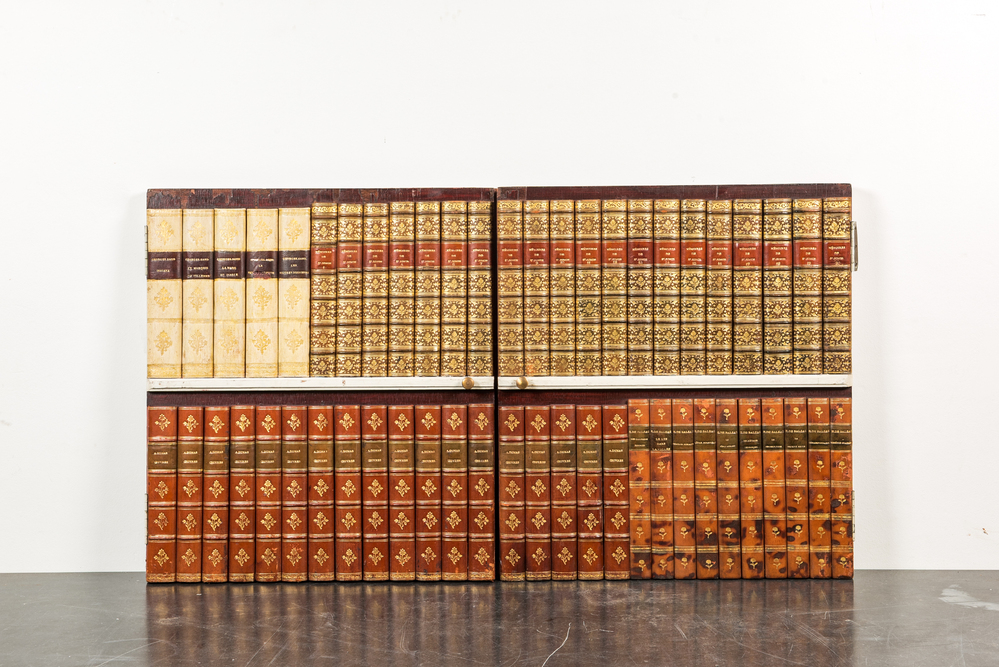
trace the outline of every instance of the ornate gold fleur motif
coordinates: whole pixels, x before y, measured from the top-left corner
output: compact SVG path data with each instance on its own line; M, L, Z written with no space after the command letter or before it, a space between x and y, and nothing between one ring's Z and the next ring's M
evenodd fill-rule
M373 430L377 430L383 421L376 412L373 412L367 423L370 425Z
M348 512L341 520L341 522L348 531L357 523L352 513Z
M431 511L428 511L425 515L423 521L428 530L432 529L437 523L437 521L435 517Z
M277 522L270 513L266 513L264 517L261 519L261 523L269 532Z
M571 422L563 412L555 423L555 425L559 426L563 434L567 428L571 425Z
M428 564L436 558L436 553L428 546L421 555Z
M320 530L329 522L329 520L322 511L318 511L315 518L313 519L313 523L315 523Z
M411 560L410 556L404 548L401 548L395 558L399 562L400 566L405 566L405 564Z
M583 421L582 425L587 428L587 433L592 432L593 428L597 426L598 424L594 418L592 414L588 414L586 419Z
M241 530L245 530L251 522L250 520L244 512L240 512L240 516L236 519L236 523Z
M535 481L534 485L532 485L531 489L539 498L547 489L547 488L542 481L539 479Z
M321 496L326 494L330 487L323 479L320 479L313 488Z
M452 510L452 511L445 520L447 521L453 531L461 522L461 518L456 511Z
M622 525L626 524L626 519L622 516L621 512L617 512L613 518L612 517L611 522L617 530L620 530Z
M214 433L217 434L225 425L224 423L218 415L215 415L212 420L208 425L212 428Z
M156 346L162 356L168 348L172 346L172 340L168 334L162 329L156 337Z
M172 303L173 299L168 290L164 287L159 291L154 299L155 303L160 306L161 310L164 310Z
M511 566L516 566L517 562L521 559L514 549L511 548L507 555L505 556L505 560L511 563Z
M557 556L565 566L573 557L570 551L564 546Z
M260 491L268 498L277 490L273 483L269 480L265 480L265 483L260 487Z
M505 424L509 429L512 433L516 429L520 422L517 420L513 414L510 414L505 422Z
M540 414L535 416L535 417L531 424L535 429L539 434L546 425L546 423Z
M161 548L154 556L153 558L160 567L170 560L165 550Z
M627 490L625 486L622 483L620 479L616 479L614 483L611 485L610 489L614 494L616 498L623 492Z
M241 567L246 565L245 564L251 559L244 548L240 548L234 558Z
M377 511L373 511L373 512L369 519L369 523L371 524L374 529L377 529L384 521Z
M349 413L345 413L340 421L340 425L341 424L345 430L349 430L353 426L354 422L353 418L351 417Z
M166 484L161 480L157 485L154 490L155 493L160 496L161 499L165 497L168 494L169 490Z
M324 414L320 413L313 423L317 426L318 429L323 430L325 429L328 422L327 418Z
M427 496L432 496L435 492L438 489L431 479L427 479L422 487L422 491L423 490Z
M405 414L401 414L394 422L398 427L403 432L410 423L408 419Z
M400 511L394 522L399 526L400 530L404 529L409 524L409 520L404 512Z
M298 494L304 490L297 480L292 480L290 484L286 487L288 492L292 495L293 498L297 498Z
M374 565L378 565L379 562L383 559L383 555L377 547L374 547L369 555L369 559L371 560Z
M446 487L448 491L452 494L452 497L456 497L461 492L463 487L460 484L456 479L452 479L451 483Z
M489 559L489 555L487 551L481 546L479 550L473 557L479 562L480 566L484 566Z
M168 519L164 513L161 511L153 522L156 525L163 531L168 524Z
M296 565L301 559L302 549L296 546L291 549L288 553L287 558L292 565Z
M583 484L582 490L586 493L588 497L592 497L595 492L599 490L592 480L588 479L584 485Z
M377 479L372 481L368 488L372 495L377 498L384 489Z
M478 515L473 520L476 525L482 530L488 522L488 517L481 510Z
M301 293L296 285L292 285L288 290L285 295L286 302L291 309L296 307L301 298Z
M222 525L222 521L218 514L213 512L211 516L207 521L208 525L212 528L213 531L218 531L219 527Z
M484 413L480 412L477 417L474 423L476 424L480 431L484 431L488 423L488 418Z
M192 481L194 480L189 480L186 485L182 488L189 498L196 494L198 490L197 485Z
M478 482L474 488L479 495L484 496L490 490L490 485L481 477Z
M452 547L451 551L446 555L451 561L453 565L456 565L458 561L462 559L462 555L456 547Z
M297 414L292 414L290 418L288 419L287 423L293 431L297 431L301 425L301 421Z
M292 530L296 530L302 523L302 520L298 517L297 513L293 512L287 521Z
M240 418L235 424L239 427L241 432L245 432L246 428L250 426L251 424L250 420L246 416L245 414L241 414Z
M346 564L349 568L357 559L357 558L352 549L348 548L346 552L343 554L342 559Z
M320 548L314 556L314 558L318 563L321 567L329 559L329 555L328 555L323 548Z
M515 531L520 524L520 521L514 513L511 513L505 523L509 527L511 531Z
M430 412L427 412L425 416L422 420L422 422L427 430L431 429L436 423L436 421Z
M641 461L637 461L635 466L636 470L639 474L642 474L644 470L644 465Z
M563 510L562 514L555 520L562 526L563 530L567 529L572 522L572 517L566 512L568 511Z
M511 497L515 497L517 493L518 493L520 489L519 485L517 485L515 481L511 480L508 484L505 490Z
M187 566L189 567L197 560L197 556L191 548L188 548L186 552L183 554L182 559Z
M450 426L453 432L463 423L459 416L457 412L453 412L451 416L448 418L447 422Z
M239 483L236 485L235 489L239 494L241 498L245 496L245 494L251 491L251 487L247 483L245 479L241 479Z
M532 556L536 563L540 566L543 561L547 559L547 556L544 550L539 546Z
M198 421L193 415L189 415L188 417L182 424L188 431L190 434L198 425Z
M215 480L208 490L213 494L214 498L218 498L220 494L225 491L225 487L217 480Z
M584 560L590 565L592 565L594 561L598 560L598 556L591 546L583 556Z
M218 549L213 549L211 553L208 557L208 559L212 564L216 569L222 561L222 557Z
M531 521L539 531L547 522L540 510L531 520Z
M599 523L599 519L593 514L595 513L590 512L584 522L588 529L592 531Z
M400 480L398 484L397 484L395 488L399 495L405 497L407 494L410 489L409 485L404 480Z
M171 424L170 420L166 416L165 414L161 413L158 417L154 424L160 428L163 432Z
M610 424L615 430L615 432L619 432L620 430L625 424L624 420L621 418L620 414L616 414L612 420L611 419Z
M612 556L618 565L620 565L622 561L628 557L628 555L621 546L617 546L619 547L612 553Z
M663 460L659 460L657 463L657 470L660 474L664 472L666 468L666 464Z
M351 497L356 490L356 486L353 484L352 480L347 480L343 486L341 487L347 497Z
M261 424L268 433L276 427L276 422L269 413L262 421Z

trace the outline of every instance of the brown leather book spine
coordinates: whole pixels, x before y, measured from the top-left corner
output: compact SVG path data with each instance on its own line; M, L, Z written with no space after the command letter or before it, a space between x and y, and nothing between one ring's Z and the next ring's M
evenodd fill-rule
M550 580L552 575L551 526L552 515L551 510L550 428L551 416L549 406L526 406L525 411L525 477L526 493L525 504L526 526L527 580Z
M493 325L492 250L492 201L475 201L468 203L468 296L467 374L471 376L493 376L493 342L492 329Z
M496 576L496 507L495 434L494 407L492 403L468 405L468 458L469 467L468 478L468 515L469 519L468 536L468 579L475 581L493 581Z
M410 405L388 407L389 484L389 578L393 581L413 581L416 577L416 544L415 540L416 520L415 496L416 492L414 434L414 408Z
M629 508L631 569L630 574L631 579L650 579L652 575L651 530L651 464L650 441L650 404L648 399L628 399Z
M282 561L281 552L281 495L282 450L281 443L281 406L257 406L256 414L255 511L256 525L255 548L255 580L259 582L280 582Z
M255 433L256 429L256 410L255 406L237 405L230 408L229 510L228 577L229 582L253 582L255 577L255 543L256 523L255 519L256 459Z
M388 307L389 291L388 287L389 273L389 205L385 203L365 203L364 208L362 294L362 336L361 375L367 377L386 377L388 368Z
M498 262L497 275L498 297L498 373L502 376L521 376L524 372L524 309L523 299L524 277L523 200L502 200L497 202L497 240Z
M697 579L719 579L719 541L717 472L716 409L715 399L694 399L694 458L695 514L695 539L697 559Z
M823 286L822 290L823 322L823 372L831 374L849 374L851 370L851 319L852 223L851 216L852 200L848 197L836 198L823 199Z
M826 579L831 578L833 573L832 546L831 504L833 497L831 475L832 470L831 451L831 402L829 398L809 398L807 402L808 425L807 430L807 466L808 472L807 495L807 529L810 540L810 562L812 578Z
M545 200L529 200L524 203L524 321L525 376L550 376L550 335L549 312L550 283L549 222L549 202Z
M706 201L701 199L683 199L681 203L681 249L680 316L680 373L687 375L703 375L706 371L706 312Z
M391 202L389 219L388 288L388 375L392 377L414 376L415 279L415 202Z
M363 205L359 203L339 203L338 210L336 332L336 375L343 377L357 377L361 375L362 280L363 252Z
M416 376L431 377L440 376L441 331L440 327L441 313L441 267L442 263L440 202L421 201L416 203L416 223L415 318L414 367Z
M502 581L524 581L526 577L526 563L525 456L525 416L523 407L500 406L498 416L499 438L499 537L500 577Z
M632 199L627 202L628 254L627 293L628 297L627 319L628 325L628 375L653 375L653 369L653 220L653 201L644 199Z
M763 458L761 424L762 417L760 399L739 399L739 472L741 515L741 537L742 577L748 579L759 579L765 577L764 558L764 533L763 510L764 506L763 471Z
M787 559L789 578L809 578L809 523L808 500L809 479L808 460L808 419L806 414L808 406L805 398L784 398L785 454L784 462Z
M653 229L654 275L653 298L654 354L653 363L655 375L678 375L680 369L680 199L664 199L654 201Z
M577 453L577 493L578 565L577 578L581 580L599 580L604 578L603 517L602 471L603 447L603 421L600 406L576 406L577 429L576 433Z
M764 339L763 374L789 374L793 371L792 332L792 199L764 199L763 204L763 307Z
M739 579L742 575L742 563L740 549L741 528L740 519L739 439L738 424L738 400L725 398L716 400L716 440L718 501L719 543L719 576L723 579Z
M602 374L601 331L602 310L601 301L601 237L600 200L580 200L575 202L575 264L576 376L593 376Z
M694 404L692 399L672 399L672 421L673 443L672 451L673 473L674 568L674 579L696 579L695 504L694 443Z
M672 405L671 399L650 399L650 450L651 478L650 488L651 510L651 539L652 579L672 579L674 575L674 537L673 514Z
M203 467L204 428L203 407L179 407L178 411L177 512L177 583L201 582L202 578L202 563Z
M209 406L204 409L205 426L203 488L204 488L202 526L203 543L202 582L221 583L228 581L228 556L227 552L229 521L228 515L229 499L229 463L230 407Z
M440 581L442 577L442 473L441 469L442 459L441 424L442 414L440 406L416 405L415 409L416 427L416 549L417 554L416 577L417 581Z
M576 374L575 275L574 213L573 200L551 200L550 205L549 246L550 276L550 344L551 374L557 376L572 376Z
M793 239L793 278L792 282L793 302L792 314L793 322L793 373L798 374L818 374L822 372L822 199L794 199L793 204L792 229Z
M601 324L602 356L602 375L626 375L628 367L628 321L627 275L628 269L626 200L614 199L601 201L601 298L602 320Z
M306 581L308 576L308 518L307 495L308 477L307 408L303 406L282 406L281 481L281 548L282 556L281 581L290 582Z
M362 581L363 564L362 553L362 462L361 439L361 413L359 405L336 405L334 409L334 452L335 552L335 581Z
M386 405L361 407L362 466L362 525L363 581L389 581L389 489L388 414Z
M335 528L334 477L333 405L320 406L309 406L307 415L308 451L308 575L309 581L333 581L335 577L335 551L334 532Z
M852 401L848 398L830 400L830 488L832 577L837 578L852 578L854 570L853 547L853 498L852 475Z
M732 375L733 359L732 271L733 265L732 200L708 200L707 204L706 259L706 373L710 375Z
M337 293L337 203L316 203L312 205L311 220L310 282L311 286L310 319L310 348L309 375L321 377L336 376L336 315ZM252 346L254 342L248 338L248 344Z
M177 426L178 422L177 407L148 407L147 412L147 524L146 579L148 583L171 583L176 581L177 495Z
M551 501L552 580L575 580L577 576L577 541L578 537L577 524L576 429L575 405L552 405L551 410Z
M733 203L733 373L743 375L757 375L763 373L763 321L762 310L763 282L762 199L735 199Z
M764 541L766 578L788 578L786 543L785 456L784 450L785 438L783 418L783 398L765 398L761 400L762 420L764 520Z
M618 580L630 578L630 540L629 507L629 465L627 405L605 405L602 410L603 422L603 450L602 454L604 523L604 579Z
M442 231L442 258L441 273L442 281L441 312L441 376L462 377L466 375L467 364L468 310L468 225L467 201L444 201L442 205L441 227Z
M442 502L441 506L442 528L442 579L446 581L464 581L468 579L468 550L469 490L468 411L465 405L441 405L442 452L441 467Z

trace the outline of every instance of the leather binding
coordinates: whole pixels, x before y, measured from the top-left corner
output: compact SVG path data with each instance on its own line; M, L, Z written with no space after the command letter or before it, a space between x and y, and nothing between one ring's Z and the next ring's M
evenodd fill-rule
M215 209L214 244L214 330L213 335L214 377L221 378L245 377L245 289L246 209L240 208Z
M359 405L336 405L334 409L334 479L335 517L336 581L362 581L363 562L362 557L362 496L361 410Z
M361 375L367 377L387 377L389 274L389 204L385 203L364 203L362 262L362 334Z
M149 378L180 378L182 369L182 319L183 297L181 271L182 243L182 209L147 209L147 374Z
M717 501L719 532L719 576L723 579L740 579L742 570L740 548L741 529L740 520L739 438L738 427L738 399L720 398L716 400L716 429L717 483L718 497Z
M692 399L672 399L672 422L673 444L672 450L673 470L674 569L674 579L696 579L695 507L694 440L694 405Z
M767 578L788 578L786 544L785 473L784 455L785 437L783 418L783 398L765 398L761 400L762 420L763 462L764 528L765 572Z
M627 284L628 302L627 314L628 326L628 375L653 375L653 258L653 203L651 199L630 199L627 203L628 244L627 248L628 262Z
M853 499L852 476L852 401L848 398L830 399L830 488L832 577L837 578L853 578Z
M577 427L576 432L577 454L577 493L578 567L577 578L581 580L599 580L604 578L602 467L603 445L602 411L600 406L576 406Z
M440 202L420 201L416 203L416 210L415 331L415 376L440 376L441 332L440 328L441 308L441 235Z
M278 277L278 377L307 377L309 373L310 269L310 249L311 233L310 208L279 208Z
M182 308L183 330L182 377L204 378L213 376L213 308L213 263L212 259L214 215L213 209L185 209L183 213L183 227L182 286L184 303Z
M549 226L549 202L545 200L529 200L524 203L524 300L524 376L550 376L550 335L549 312L550 279Z
M592 199L575 201L575 250L576 366L576 376L591 376L600 375L602 371L601 296L601 241L600 200Z
M575 580L577 576L577 524L576 431L575 405L551 405L551 502L552 580Z
M468 465L468 515L469 519L468 536L468 579L475 581L491 581L495 579L496 565L496 544L495 540L496 516L495 435L494 407L492 403L468 405Z
M464 581L468 579L469 485L468 417L466 405L441 405L442 452L441 457L441 496L442 540L441 544L442 562L442 580L447 581Z
M673 481L673 468L672 453L673 445L672 422L672 399L650 399L650 449L651 479L650 488L651 510L651 537L652 579L674 579L674 568Z
M762 199L735 199L733 205L733 373L739 375L757 375L763 373L763 346L762 289L763 282Z
M415 409L416 499L416 544L417 562L415 568L417 581L440 581L442 577L442 544L441 507L442 497L441 448L441 406L416 405Z
M629 472L627 405L604 405L603 410L603 494L604 516L604 578L618 580L630 578L630 537L628 476Z
M847 374L851 372L851 285L852 255L851 251L852 229L851 213L852 201L850 197L837 197L823 199L823 372L833 374Z
M653 225L654 279L653 290L653 345L654 349L653 368L654 375L679 375L680 369L680 201L676 199L660 199L654 201Z
M805 398L784 398L785 454L785 497L788 574L788 578L809 578L809 475L808 458L809 452L808 417L807 412L809 407Z
M719 579L719 537L718 512L716 420L716 408L715 399L694 399L694 453L695 519L696 568L698 579Z
M230 408L226 406L210 406L204 408L205 435L204 442L203 470L202 581L208 583L222 583L228 580L228 561L227 548L228 544L229 468Z
M575 282L574 205L572 200L551 200L550 205L549 232L550 292L550 375L561 376L574 376L576 371Z
M201 582L202 578L202 542L204 426L203 407L179 407L178 411L177 510L177 583Z
M282 459L281 436L281 406L258 406L256 410L256 439L255 510L256 518L255 555L255 582L280 582L282 561L281 550L281 471Z
M820 398L809 398L807 402L808 425L807 430L807 470L808 474L807 491L807 526L810 542L810 565L812 578L827 579L832 577L833 563L831 551L832 547L831 502L833 498L831 478L832 463L831 458L831 408L836 399Z
M308 489L307 493L308 513L308 581L333 581L335 577L335 532L333 417L333 406L329 405L308 406L307 418L308 458Z
M308 570L308 518L307 495L308 475L307 410L306 406L282 406L282 442L281 455L282 464L281 487L281 549L282 557L281 582L299 582L307 580Z
M256 410L255 406L235 405L230 410L229 509L229 552L228 581L233 582L253 582L255 577L255 545L256 523L255 519L256 459L255 433L256 429Z
M706 293L706 374L711 375L732 375L733 334L732 295L733 242L732 229L732 200L707 200Z
M389 529L388 418L387 407L383 405L361 407L362 466L362 489L363 581L389 581Z
M497 271L498 307L498 373L502 376L521 376L524 372L524 318L523 289L524 285L523 266L524 249L523 232L523 200L499 200L497 204L497 236L498 266Z
M793 372L797 374L818 374L822 372L822 217L821 209L822 200L817 198L794 199L792 216L793 252L792 284L793 300L793 335L792 339L793 353Z
M357 377L361 375L361 329L362 269L363 205L359 203L339 203L338 208L336 337L336 375L343 377Z
M469 201L468 206L468 296L467 374L471 376L493 376L492 303L493 290L492 285L492 201Z
M278 209L248 209L246 221L247 226L245 275L246 281L246 377L265 378L278 377ZM330 290L325 286L330 277L321 275L329 265L329 252L321 252L314 260L312 269L316 277L313 286L313 292L317 292L316 281L318 281L322 292ZM335 307L335 301L317 301L313 314L313 321L317 330L335 316L335 310L330 310L331 305ZM332 239L336 239L335 226L332 232ZM316 221L323 226L328 221ZM312 236L316 237L317 232L314 228ZM335 295L335 288L329 295ZM332 267L336 267L334 257Z
M790 374L793 369L792 342L792 199L763 199L763 321L764 325L763 374Z
M466 375L467 365L468 307L468 230L467 201L443 201L442 205L441 228L442 247L441 254L441 376L462 377Z
M388 375L392 377L414 376L414 369L415 279L414 275L415 259L415 203L410 201L390 203L389 225L388 314Z
M760 399L756 398L739 399L739 463L741 539L742 577L748 579L760 579L765 577L763 505L764 501L763 476L763 458L761 424L762 415Z
M500 580L505 581L524 581L526 577L525 476L525 413L523 407L509 406L500 406L498 417L499 441L499 475L498 482L499 504L499 538Z
M388 406L389 486L389 578L393 581L412 581L416 579L415 506L416 481L415 476L414 426L414 410L412 405Z
M177 432L178 416L176 407L147 407L147 520L146 581L152 583L171 583L176 581L177 495Z
M705 342L706 330L705 309L706 287L706 201L701 199L682 199L681 204L681 237L680 302L680 373L686 375L703 375L706 371L706 351Z
M549 406L527 406L524 411L525 425L525 480L526 552L527 556L526 577L528 581L551 580L552 571L551 524L552 520L551 503L551 480L550 457L551 414Z
M627 275L628 269L626 201L622 199L601 201L601 282L602 316L601 329L602 351L602 375L626 375L628 371L628 322Z
M630 536L630 578L635 579L650 579L652 574L651 535L651 483L650 426L650 404L648 399L628 399L629 512Z
M337 203L314 203L311 210L311 238L310 261L311 274L310 331L310 347L309 376L331 377L336 375L336 334L337 230ZM248 355L253 344L251 340L248 347ZM250 365L248 359L247 366L248 376ZM248 299L248 323L250 305ZM252 233L248 238L248 246Z

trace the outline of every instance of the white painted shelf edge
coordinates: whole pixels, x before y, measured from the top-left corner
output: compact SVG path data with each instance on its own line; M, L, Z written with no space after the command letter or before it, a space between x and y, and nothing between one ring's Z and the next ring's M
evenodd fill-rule
M168 391L341 391L347 390L380 391L457 390L462 390L464 377L309 377L305 378L209 378L147 379L147 391L159 392ZM495 379L491 376L473 376L472 390L493 390Z
M852 375L742 375L720 376L617 376L527 377L528 385L523 390L619 390L700 388L713 389L778 387L783 388L808 387L852 387ZM517 390L518 377L500 376L498 380L498 388L502 390Z

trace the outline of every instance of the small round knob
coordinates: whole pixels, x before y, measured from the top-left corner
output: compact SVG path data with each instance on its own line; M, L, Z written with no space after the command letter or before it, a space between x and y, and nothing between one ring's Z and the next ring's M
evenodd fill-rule
M525 376L521 376L517 378L516 384L517 388L522 390L527 388L529 384L528 380Z
M474 380L470 377L465 377L462 381L461 386L466 390L470 390L475 384Z

